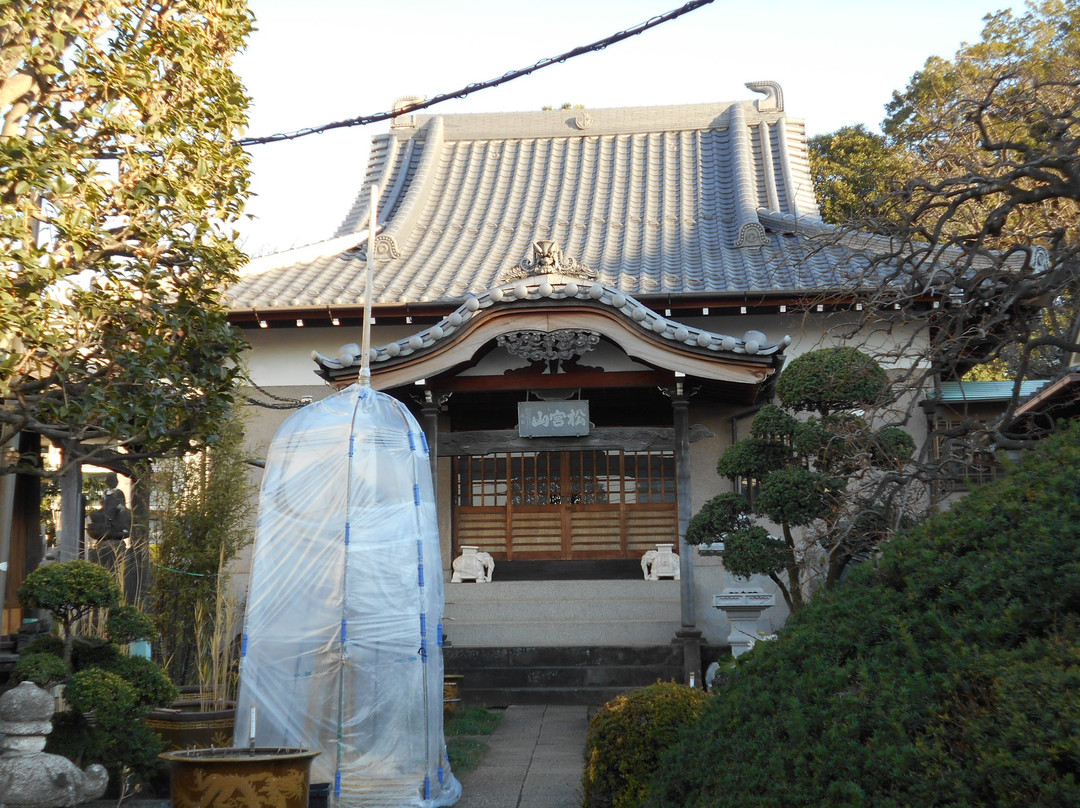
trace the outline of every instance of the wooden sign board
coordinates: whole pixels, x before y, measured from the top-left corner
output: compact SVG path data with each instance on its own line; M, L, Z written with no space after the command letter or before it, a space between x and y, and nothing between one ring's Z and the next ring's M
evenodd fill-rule
M590 434L589 401L576 400L566 401L543 402L539 401L518 402L518 433L520 437L549 437L584 436Z

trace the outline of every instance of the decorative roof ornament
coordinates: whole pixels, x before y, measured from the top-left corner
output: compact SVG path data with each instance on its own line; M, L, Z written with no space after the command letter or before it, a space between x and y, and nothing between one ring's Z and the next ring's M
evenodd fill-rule
M497 345L512 355L532 362L561 360L565 361L582 355L595 349L600 342L600 334L596 331L572 329L561 329L549 333L534 331L518 331L500 335L496 339Z
M764 226L757 222L748 222L741 227L735 245L737 247L759 247L768 245L768 238Z
M756 93L764 94L767 98L757 100L757 108L759 112L784 112L783 92L779 82L768 80L746 82L744 86Z
M392 106L393 117L391 119L391 129L404 128L410 128L415 126L415 116L413 112L403 113L403 110L412 105L426 101L426 98L422 96L404 96L395 100Z
M583 111L574 118L574 125L579 130L585 130L590 128L593 124L593 117L587 112Z
M533 253L531 258L523 258L518 264L499 272L495 281L500 284L539 275L558 274L592 280L599 276L595 270L584 266L572 258L564 257L557 242L550 240L537 240L532 243Z
M376 261L384 262L396 259L401 255L395 239L391 235L380 234L374 238L374 257Z

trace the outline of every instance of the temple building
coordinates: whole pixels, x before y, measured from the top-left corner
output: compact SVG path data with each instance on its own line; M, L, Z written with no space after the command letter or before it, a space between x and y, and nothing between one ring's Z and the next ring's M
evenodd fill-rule
M447 633L452 646L489 666L513 668L513 653L540 648L626 649L646 668L649 648L665 648L645 677L694 672L730 631L712 597L732 584L717 557L680 543L689 519L706 500L733 485L714 471L720 453L745 433L755 410L768 401L786 359L837 341L855 315L845 291L867 265L858 248L820 220L811 182L803 121L787 117L779 85L754 81L755 100L665 107L442 115L401 114L373 141L366 176L353 179L359 194L334 239L252 262L228 295L233 322L248 330L251 378L263 391L285 401L317 396L356 381L359 371L370 190L376 188L371 385L406 402L425 429L437 491L445 576L460 555L487 554L495 567L489 583L447 583ZM262 410L252 426L255 439L266 443L285 413ZM765 612L759 629L766 634L784 621L782 603ZM584 682L552 675L553 687L580 688Z

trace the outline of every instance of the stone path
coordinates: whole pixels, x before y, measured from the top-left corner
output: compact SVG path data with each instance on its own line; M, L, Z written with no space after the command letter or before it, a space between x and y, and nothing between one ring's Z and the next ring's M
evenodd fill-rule
M584 766L583 753L588 720L588 706L511 706L506 709L503 719L488 741L489 748L477 768L462 777L463 794L455 808L579 808L581 804L581 782Z

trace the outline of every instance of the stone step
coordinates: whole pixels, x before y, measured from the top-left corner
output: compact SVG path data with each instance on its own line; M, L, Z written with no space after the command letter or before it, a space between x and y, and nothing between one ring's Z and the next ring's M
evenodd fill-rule
M680 627L681 614L679 581L531 581L478 584L448 584L446 588L445 631L453 645L481 646L646 645L669 642Z
M463 675L460 690L463 702L491 706L504 706L510 704L603 704L620 693L663 680L681 681L683 674L681 645L669 644L633 646L502 647L451 647L443 649L447 673Z

